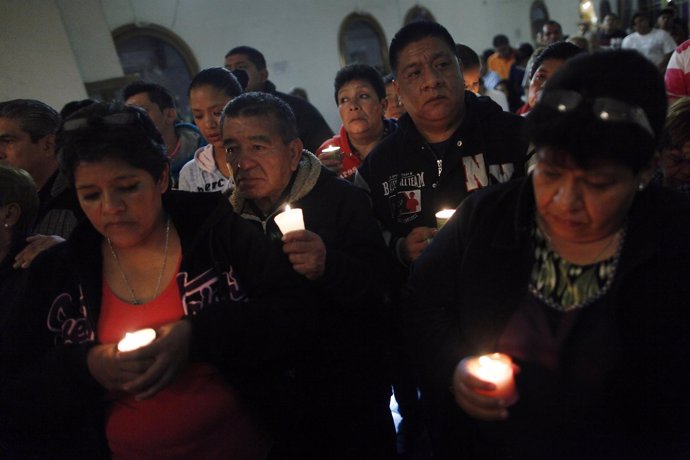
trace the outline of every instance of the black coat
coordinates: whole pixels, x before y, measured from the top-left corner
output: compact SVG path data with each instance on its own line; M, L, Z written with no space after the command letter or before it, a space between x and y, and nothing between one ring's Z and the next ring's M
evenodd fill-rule
M462 204L453 219L438 233L432 244L414 264L406 295L406 331L422 376L424 396L432 409L435 439L442 458L456 458L461 452L469 458L501 458L500 444L516 458L681 458L690 454L690 316L690 202L675 193L653 186L638 194L628 216L626 236L613 285L603 299L581 311L559 357L564 374L576 366L602 374L604 395L594 413L582 413L577 388L561 402L553 419L542 419L535 407L550 409L547 393L538 394L533 405L523 399L512 408L509 422L482 423L467 417L455 403L448 389L457 363L466 356L490 352L513 313L527 297L534 250L532 236L535 208L531 177L477 192ZM529 395L543 382L527 362L526 371L516 377L519 392ZM603 318L610 328L603 333L608 347L589 355L583 355ZM596 367L604 360L600 354L612 359L605 369ZM518 425L523 430L511 439L509 431Z
M398 130L382 141L363 161L354 182L370 191L375 215L382 225L391 235L390 244L393 248L397 239L406 236L413 228L421 226L436 227L435 213L445 208L455 209L469 194L483 187L525 175L527 144L522 138L523 118L503 111L490 99L465 91L465 112L463 121L447 142L440 175L437 154L418 131L409 115L405 115L398 120Z
M319 235L327 250L323 277L308 284L319 303L317 344L306 355L302 366L297 367L296 375L304 393L304 419L288 435L286 452L275 458L292 457L307 459L385 459L394 456L394 430L389 407L391 390L389 329L391 325L388 304L386 300L393 264L372 213L369 201L364 192L321 166L313 155L304 153L298 171L290 189L285 192L285 203L302 210L306 229ZM274 214L260 217L248 201L237 202L238 212L264 229L269 239L280 241L280 233L274 221Z
M178 232L182 248L180 271L176 277L186 316L193 324L192 360L213 363L249 402L273 401L271 385L281 380L283 372L293 369L305 349L313 347L314 303L277 248L271 246L262 234L238 216L221 194L205 194L173 191L165 194L163 204ZM100 310L102 279L101 236L88 221L83 221L65 243L51 248L33 262L24 297L11 316L12 326L2 357L2 379L0 383L0 421L24 430L31 443L23 447L40 455L77 458L95 458L108 455L104 437L104 390L89 373L86 362L87 351L98 342L97 326Z

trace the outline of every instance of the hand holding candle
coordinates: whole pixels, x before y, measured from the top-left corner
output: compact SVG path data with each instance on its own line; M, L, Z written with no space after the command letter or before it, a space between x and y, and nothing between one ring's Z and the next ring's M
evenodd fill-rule
M334 145L326 148L322 150L318 157L322 164L328 169L334 172L338 173L342 166L343 155L341 151L340 147Z
M496 387L495 391L477 390L478 393L484 394L504 401L508 407L517 401L517 392L515 386L512 363L511 358L507 355L499 353L491 354L470 358L467 363L468 371L473 375L483 381L493 383Z
M121 339L117 346L118 351L123 352L133 351L149 344L155 340L156 336L156 331L150 328L146 328L133 332L127 332L122 340Z
M479 420L490 421L505 420L508 416L507 407L518 401L518 395L514 381L512 360L508 355L497 353L487 355L467 357L457 364L453 377L452 392L458 405L469 415Z
M319 158L335 158L341 156L342 156L341 150L339 146L333 145L322 150L319 156Z
M275 216L274 219L279 228L284 235L292 231L301 230L305 229L303 218L302 209L297 208L291 209L289 205L286 204L285 211Z

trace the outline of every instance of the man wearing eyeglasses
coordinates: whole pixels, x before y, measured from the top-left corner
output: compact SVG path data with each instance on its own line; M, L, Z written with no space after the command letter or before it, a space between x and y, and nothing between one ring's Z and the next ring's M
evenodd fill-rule
M395 456L394 429L389 409L390 385L386 362L385 305L386 285L385 274L390 272L388 255L365 193L324 168L316 157L304 149L298 134L294 116L289 106L280 99L269 94L254 92L238 96L225 107L222 118L222 137L236 186L229 199L234 209L244 218L255 223L271 239L281 245L294 270L309 280L311 289L322 300L320 337L313 349L305 350L304 362L297 365L295 375L306 400L284 440L288 445L278 442L278 450L284 449L301 458L327 458L331 459L368 458L386 459ZM282 234L274 220L287 206L302 209L304 229ZM336 422L331 416L338 413Z
M376 215L383 227L389 246L403 266L413 262L429 244L436 231L435 213L445 208L455 209L470 192L523 175L527 145L520 137L523 118L506 112L489 99L479 98L464 88L464 81L452 36L439 23L415 22L403 27L391 42L389 56L392 70L396 75L395 85L399 96L407 110L407 115L399 118L400 130L383 141L367 158L359 169L354 183L370 192ZM412 192L419 204L413 208L405 206Z

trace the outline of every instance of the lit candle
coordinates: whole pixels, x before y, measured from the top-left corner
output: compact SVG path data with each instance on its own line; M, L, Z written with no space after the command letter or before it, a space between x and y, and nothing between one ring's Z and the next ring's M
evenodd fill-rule
M118 343L117 348L119 352L126 352L136 350L149 344L155 340L156 336L155 330L151 328L146 328L133 332L127 332L122 340Z
M435 214L437 223L437 227L438 229L442 228L445 224L453 215L455 211L456 210L450 209L443 209Z
M499 353L470 358L467 363L467 370L474 376L483 381L492 383L496 385L496 389L492 391L480 390L476 392L504 400L507 405L512 405L517 401L518 397L514 379L512 363L511 358L507 355Z
M320 155L319 156L319 157L324 159L329 158L331 157L336 158L340 155L340 147L335 145L332 145L322 150Z
M286 204L285 211L275 216L274 220L283 234L293 231L301 230L305 229L302 210L298 208L292 209Z

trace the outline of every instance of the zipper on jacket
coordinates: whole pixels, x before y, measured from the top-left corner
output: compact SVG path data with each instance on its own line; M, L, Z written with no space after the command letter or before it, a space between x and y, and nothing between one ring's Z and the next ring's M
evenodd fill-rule
M428 150L434 158L436 162L437 167L437 171L438 177L434 185L435 187L440 181L441 175L443 171L443 159L438 157L434 150L430 146L426 141L425 141L421 148L424 150Z

